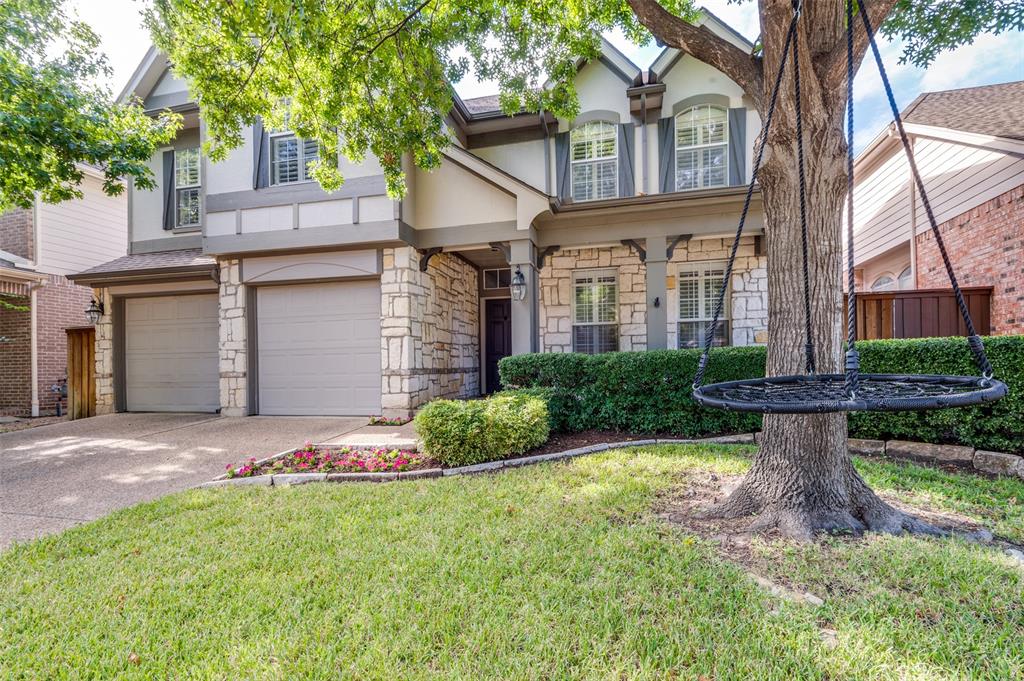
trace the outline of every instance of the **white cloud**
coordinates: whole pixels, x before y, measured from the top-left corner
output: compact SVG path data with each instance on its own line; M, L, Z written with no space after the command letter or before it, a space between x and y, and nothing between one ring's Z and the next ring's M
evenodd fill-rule
M978 37L973 44L939 55L921 79L920 88L924 91L944 90L1014 79L1024 79L1024 32L1011 32L998 35L986 34Z

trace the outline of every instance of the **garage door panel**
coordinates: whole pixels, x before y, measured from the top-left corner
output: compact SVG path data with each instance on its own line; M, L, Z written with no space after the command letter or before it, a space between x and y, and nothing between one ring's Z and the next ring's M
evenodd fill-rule
M129 299L125 301L125 371L126 405L129 411L216 411L219 407L218 338L218 304L216 295L189 295Z
M258 290L258 324L259 412L265 414L292 415L367 415L380 413L380 294L378 281L359 281L265 287Z

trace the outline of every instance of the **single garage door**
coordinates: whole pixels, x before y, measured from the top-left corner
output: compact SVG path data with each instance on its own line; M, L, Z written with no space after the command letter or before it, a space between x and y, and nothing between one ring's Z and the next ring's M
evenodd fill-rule
M189 295L125 299L125 370L126 406L129 411L191 411L214 412L219 409L218 332L218 300L215 294Z
M381 380L380 371L380 289L378 280L260 287L257 292L258 413L272 415L371 415L380 413Z

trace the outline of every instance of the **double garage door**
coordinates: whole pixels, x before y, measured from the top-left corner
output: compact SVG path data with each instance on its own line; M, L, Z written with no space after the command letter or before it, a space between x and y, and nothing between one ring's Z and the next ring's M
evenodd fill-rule
M270 286L257 288L255 352L257 372L257 413L269 415L368 415L380 413L380 289L377 280ZM128 411L215 411L219 410L218 301L214 294L130 298L125 301L125 397Z

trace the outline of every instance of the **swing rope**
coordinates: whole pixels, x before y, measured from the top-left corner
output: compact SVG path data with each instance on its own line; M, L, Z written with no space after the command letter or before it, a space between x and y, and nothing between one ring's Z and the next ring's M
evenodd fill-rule
M802 98L801 89L799 58L799 41L794 38L792 47L793 53L793 69L795 96L795 114L798 160L799 194L802 249L802 266L804 302L805 336L805 369L808 374L816 374L815 357L815 349L812 332L809 266L809 246L806 204L806 189L801 102ZM795 4L794 8L797 19L801 11L800 6Z

